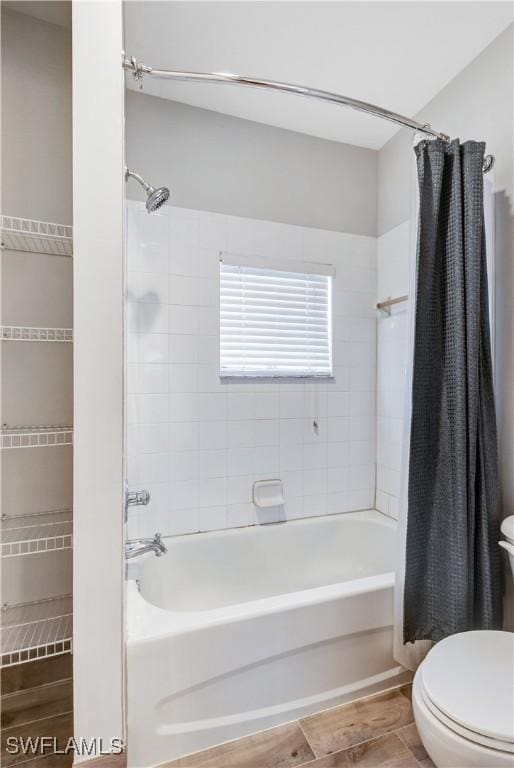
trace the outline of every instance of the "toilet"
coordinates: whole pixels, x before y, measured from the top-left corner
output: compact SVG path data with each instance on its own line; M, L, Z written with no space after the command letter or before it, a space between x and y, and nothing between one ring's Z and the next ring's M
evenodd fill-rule
M470 631L447 637L432 648L418 668L413 683L412 702L416 725L425 748L437 768L514 768L514 633L499 631ZM502 533L506 540L500 543L508 551L514 579L514 515L502 522Z

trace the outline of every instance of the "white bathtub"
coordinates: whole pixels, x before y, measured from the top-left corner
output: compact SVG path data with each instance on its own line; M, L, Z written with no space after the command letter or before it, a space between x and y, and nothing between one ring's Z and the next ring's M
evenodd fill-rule
M167 538L168 554L162 557L146 556L139 561L136 580L128 581L128 701L129 765L146 767L404 682L406 674L393 660L392 650L394 522L374 510L263 526Z

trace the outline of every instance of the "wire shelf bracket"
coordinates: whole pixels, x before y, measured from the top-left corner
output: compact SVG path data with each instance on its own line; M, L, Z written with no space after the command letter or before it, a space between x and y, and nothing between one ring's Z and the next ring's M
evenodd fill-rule
M2 248L9 250L64 256L72 256L73 249L72 226L5 215L1 215L1 240Z

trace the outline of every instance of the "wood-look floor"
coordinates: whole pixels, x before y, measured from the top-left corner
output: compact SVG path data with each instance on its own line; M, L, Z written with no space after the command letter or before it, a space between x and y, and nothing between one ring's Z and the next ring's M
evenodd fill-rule
M406 686L328 710L164 764L161 768L420 768L434 768L421 743L414 723L410 699L410 687ZM7 754L5 748L7 736L57 736L63 744L73 732L72 711L71 658L63 657L53 663L41 662L4 670L2 674L2 727L1 764L7 768L69 768L73 757L50 754L36 757ZM125 756L113 756L85 762L87 768L124 768Z
M80 762L81 768L127 768L126 752L118 755L105 755L85 761ZM78 763L74 764L78 766Z
M1 673L1 730L0 763L5 768L66 768L72 764L73 755L45 754L9 754L6 748L8 737L31 738L42 736L57 737L59 748L64 746L73 734L73 718L72 665L71 655L67 654L3 669Z
M292 723L265 731L164 764L160 768L300 768L429 768L434 768L420 740L414 723L410 697L410 686L400 688L321 712Z

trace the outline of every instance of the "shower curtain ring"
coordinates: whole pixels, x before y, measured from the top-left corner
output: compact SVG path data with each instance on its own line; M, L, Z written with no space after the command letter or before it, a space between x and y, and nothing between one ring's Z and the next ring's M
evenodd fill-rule
M143 77L146 73L151 72L151 68L144 65L138 62L136 58L132 56L129 62L126 63L131 70L133 76L135 80L139 82L141 91L143 87Z
M484 173L486 173L490 171L493 167L495 163L495 156L490 154L486 154L484 158L482 169Z
M450 136L444 133L440 132L438 138L446 142L450 142ZM432 128L430 124L431 123L424 123L422 129L426 129L426 131L432 133Z

